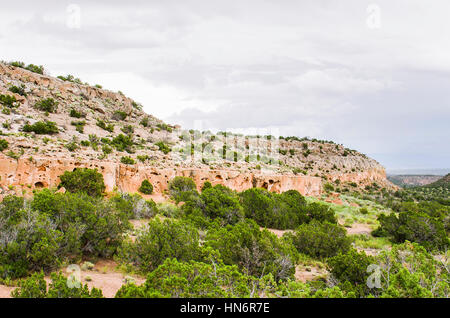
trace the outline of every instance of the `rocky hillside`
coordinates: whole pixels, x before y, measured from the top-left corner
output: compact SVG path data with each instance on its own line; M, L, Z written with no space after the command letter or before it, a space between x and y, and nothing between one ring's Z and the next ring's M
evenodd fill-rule
M145 177L155 183L155 192L162 192L173 175L189 175L201 181L209 180L214 183L223 183L238 190L255 185L278 191L295 188L305 194L319 195L325 183L333 183L342 189L360 189L375 183L380 187L394 188L386 178L384 168L374 160L360 153L329 141L293 137L255 136L246 136L227 133L217 133L182 130L179 126L169 125L142 110L142 106L119 92L112 92L97 86L90 86L71 76L54 78L32 68L28 71L23 65L0 63L0 120L2 124L0 140L0 190L4 194L9 192L28 193L37 187L58 185L58 177L63 171L82 166L98 168L104 175L108 191L117 188L124 191L135 191Z
M424 186L425 185L430 184L442 178L442 176L436 175L388 175L387 177L389 181L390 181L396 185L402 187Z
M443 188L450 189L450 174L447 174L447 175L432 183L427 185L427 187L434 188L439 188L437 187Z

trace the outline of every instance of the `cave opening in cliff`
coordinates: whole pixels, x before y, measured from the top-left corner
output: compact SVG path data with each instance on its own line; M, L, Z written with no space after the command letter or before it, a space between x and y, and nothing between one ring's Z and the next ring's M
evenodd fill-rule
M43 188L44 186L45 185L41 182L36 182L34 186L36 187L34 188Z

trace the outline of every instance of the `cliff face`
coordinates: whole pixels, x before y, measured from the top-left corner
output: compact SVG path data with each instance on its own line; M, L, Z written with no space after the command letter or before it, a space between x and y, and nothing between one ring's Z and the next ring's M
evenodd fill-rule
M306 195L320 195L324 182L335 182L339 179L341 186L351 187L354 182L359 189L376 182L380 187L395 188L387 179L383 168L378 162L360 153L329 141L293 137L279 138L272 136L247 136L182 130L177 126L169 125L143 111L141 106L122 94L83 84L66 81L0 63L0 95L8 97L0 99L0 120L2 125L0 138L9 144L0 154L0 194L29 192L36 187L55 187L59 182L58 177L65 171L80 167L97 168L104 176L108 189L136 192L143 179L148 179L154 184L156 193L162 193L170 179L177 175L190 175L201 186L206 179L213 183L221 183L237 190L243 190L252 186L264 187L277 192L295 189ZM25 131L24 127L45 122L53 122L57 131L46 133L34 131ZM49 109L41 107L44 100L52 100L53 106ZM128 165L120 163L129 158Z
M315 196L321 194L322 184L321 178L306 176L272 175L267 175L260 173L242 173L238 171L226 170L180 169L167 168L163 169L141 165L131 166L113 162L97 161L80 162L73 160L49 158L23 159L15 160L1 155L0 160L0 197L9 194L18 193L31 194L33 190L45 187L54 188L60 183L59 176L68 171L83 167L96 169L103 174L107 192L116 189L123 192L136 193L143 180L148 179L153 185L155 194L163 194L167 187L170 180L177 176L184 176L192 178L200 189L204 182L209 181L213 184L222 184L235 190L242 191L254 187L261 187L278 193L293 189L297 190L304 195Z
M381 167L373 167L359 172L339 173L333 173L329 175L330 181L338 180L342 183L348 183L352 182L358 184L362 184L369 185L374 182L381 185L385 185L390 188L394 188L386 180L386 173L384 168L380 166Z

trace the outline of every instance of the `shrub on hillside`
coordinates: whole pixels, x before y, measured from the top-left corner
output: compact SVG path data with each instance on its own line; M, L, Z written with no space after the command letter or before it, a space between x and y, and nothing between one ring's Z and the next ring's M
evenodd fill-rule
M327 260L327 263L330 267L330 272L340 283L342 289L347 289L348 292L352 291L360 296L364 296L370 292L370 289L367 285L367 280L371 272L368 272L369 265L376 264L375 258L367 255L363 252L360 253L354 249L350 249L347 253L340 253L336 256L332 257ZM346 284L347 282L351 284Z
M8 148L9 144L7 140L4 139L0 139L0 151L2 151Z
M373 232L373 235L378 236L388 236L394 243L402 243L406 241L417 242L429 250L444 250L450 246L450 241L446 232L444 223L441 219L432 217L425 213L413 211L406 212L400 212L398 217L393 213L389 215L381 214L378 218L381 226Z
M120 161L124 164L131 165L135 164L135 160L132 158L128 156L123 156Z
M114 133L114 125L112 124L107 124L102 120L98 119L96 123L97 126L107 131L112 133L113 131Z
M153 185L146 179L144 180L143 180L140 187L139 188L139 192L149 195L153 193Z
M14 85L9 88L9 91L16 94L26 97L27 95L26 90L25 92L25 87L23 84L19 87L20 86L14 86Z
M8 108L14 108L18 106L18 102L15 96L10 95L6 95L0 94L0 104Z
M227 298L232 297L258 297L261 290L258 283L258 279L242 274L236 266L226 266L222 264L208 264L200 262L181 262L176 259L172 259L168 258L157 268L148 275L145 283L139 286L132 284L123 285L116 294L115 298L156 298L179 297L188 298L223 297Z
M244 212L237 195L233 191L226 187L221 185L215 185L217 186L205 188L200 195L196 191L189 195L185 199L185 204L181 207L186 216L199 226L204 227L209 221L216 220L220 225L234 224L244 219Z
M279 229L294 229L301 224L310 222L312 220L327 221L333 223L337 223L333 210L327 206L322 204L316 203L307 204L305 199L297 190L290 190L280 194L272 193L264 189L252 188L240 193L241 203L244 208L246 217L254 219L260 226Z
M101 196L105 190L105 185L103 179L103 175L97 171L97 169L80 168L76 168L73 172L65 171L63 175L60 176L61 183L60 183L59 187L64 187L68 191L73 193L78 192L83 192L91 196Z
M81 80L80 79L75 77L72 75L68 74L67 76L57 76L58 79L62 79L61 80L70 82L78 84L83 84Z
M59 130L55 122L47 121L38 121L32 125L26 124L24 125L23 130L25 132L33 132L37 134L54 134L59 133Z
M32 64L30 64L26 66L25 63L18 61L13 61L15 62L10 62L9 65L16 67L22 68L28 70L32 72L37 73L42 75L44 72L44 68L43 66L39 66Z
M196 189L196 185L194 181L190 178L181 176L177 176L171 180L168 185L168 190L170 195L177 203L188 200L192 195L198 196Z
M87 123L83 120L84 121L72 121L71 124L72 125L76 127L76 131L80 132L78 133L83 133L84 131L84 127L86 124Z
M11 196L5 198L0 207L0 278L16 278L26 276L29 272L38 270L49 271L58 267L60 263L58 256L60 253L60 245L63 239L63 234L55 226L47 216L25 208L23 199Z
M132 138L130 136L122 134L120 134L111 140L111 145L115 147L117 151L125 151L130 152L130 150L133 144Z
M121 244L123 240L123 233L131 228L127 215L116 208L112 203L101 198L89 196L84 193L54 193L46 188L41 191L36 193L31 204L31 208L43 215L47 215L55 225L56 229L64 233L63 241L61 247L64 255L80 256L83 255L102 256L107 257L113 255Z
M121 193L112 197L110 200L114 205L115 209L124 214L130 219L137 219L150 218L156 215L158 211L156 204L152 199L148 200L143 199L139 194L135 194L131 195L126 193Z
M337 219L333 210L328 206L320 203L315 202L310 204L309 204L304 207L304 210L306 214L306 223L310 222L314 220L322 222L327 222L335 224L337 224Z
M209 230L207 234L205 245L219 251L221 259L228 265L236 264L247 274L259 277L265 274L272 274L276 281L286 279L292 277L295 271L295 267L297 255L294 247L288 241L280 240L273 234L266 230L261 231L258 225L253 220L247 220L236 224Z
M377 256L378 262L381 268L381 282L380 297L385 298L409 298L448 297L450 288L448 267L448 263L444 261L436 259L433 255L427 252L425 248L416 243L406 242L400 245L393 245L391 250L384 250Z
M171 151L170 147L166 144L163 142L161 141L154 144L157 146L158 146L159 150L165 154L167 154Z
M305 221L303 209L306 203L305 199L301 194L294 190L288 191L280 195L281 194L272 193L264 189L253 188L240 193L241 201L245 211L246 217L254 219L258 224L265 227L281 229L294 228Z
M87 284L82 285L80 281L80 287L70 287L68 278L61 274L52 273L50 277L52 282L47 286L47 282L44 278L44 273L34 273L32 276L19 282L19 287L14 290L11 294L13 298L103 298L102 291L94 287L90 290Z
M285 214L281 214L278 216L282 217L286 216L286 220L279 220L279 218L276 219L274 212L276 212L274 206L273 194L264 189L257 188L253 188L247 190L240 193L241 202L245 212L245 216L252 219L256 221L259 225L269 227L283 227L280 223L286 222L288 217Z
M300 225L293 235L288 235L299 252L318 258L325 258L337 255L339 252L344 253L350 249L351 241L346 235L346 230L338 225L327 222L321 222L314 220L311 223Z
M119 253L119 258L127 263L131 263L144 272L154 270L168 258L175 258L180 261L186 261L195 260L200 257L199 235L197 229L190 224L182 220L174 220L168 219L161 221L158 217L151 220L146 228L139 232L134 242L129 241L125 241Z
M334 189L333 185L329 183L325 183L323 187L324 189L324 191L329 192L334 191Z
M79 118L84 117L82 113L73 108L70 111L70 117Z
M212 186L211 182L207 181L203 184L203 185L201 189L201 191L203 191L207 189L212 187Z
M6 220L6 225L12 225L17 224L20 220L22 216L21 211L24 207L24 198L13 195L6 195L0 203L0 217L4 220Z
M121 131L128 135L130 135L134 133L134 127L131 125L126 125L121 128Z
M244 211L239 202L237 195L227 187L221 185L217 185L206 189L200 194L200 208L204 216L213 220L216 219L221 219L223 224L235 224L244 218Z
M149 125L149 119L148 117L144 117L140 122L140 126L141 125L145 127L148 127Z
M73 152L79 148L79 146L76 140L72 140L72 141L66 144L65 146L69 151Z
M118 121L123 120L129 115L126 112L118 110L119 111L115 111L112 116L112 119Z
M147 162L145 161L152 159L150 158L153 158L148 155L137 155L137 159L141 162Z
M53 98L46 98L48 99L43 99L39 101L35 104L35 108L36 108L41 111L52 113L55 113L57 109L58 104L57 100L56 102Z

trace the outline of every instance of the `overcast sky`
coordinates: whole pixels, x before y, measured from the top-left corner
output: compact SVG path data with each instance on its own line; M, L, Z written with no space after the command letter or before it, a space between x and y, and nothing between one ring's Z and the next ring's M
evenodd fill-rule
M2 1L0 8L0 59L44 65L51 75L72 74L92 84L100 84L111 90L119 90L144 105L144 110L172 124L179 124L187 128L251 131L255 129L269 129L284 136L296 135L332 140L371 156L389 169L410 168L450 168L450 0L398 0L394 1L258 0L97 1L40 1Z

